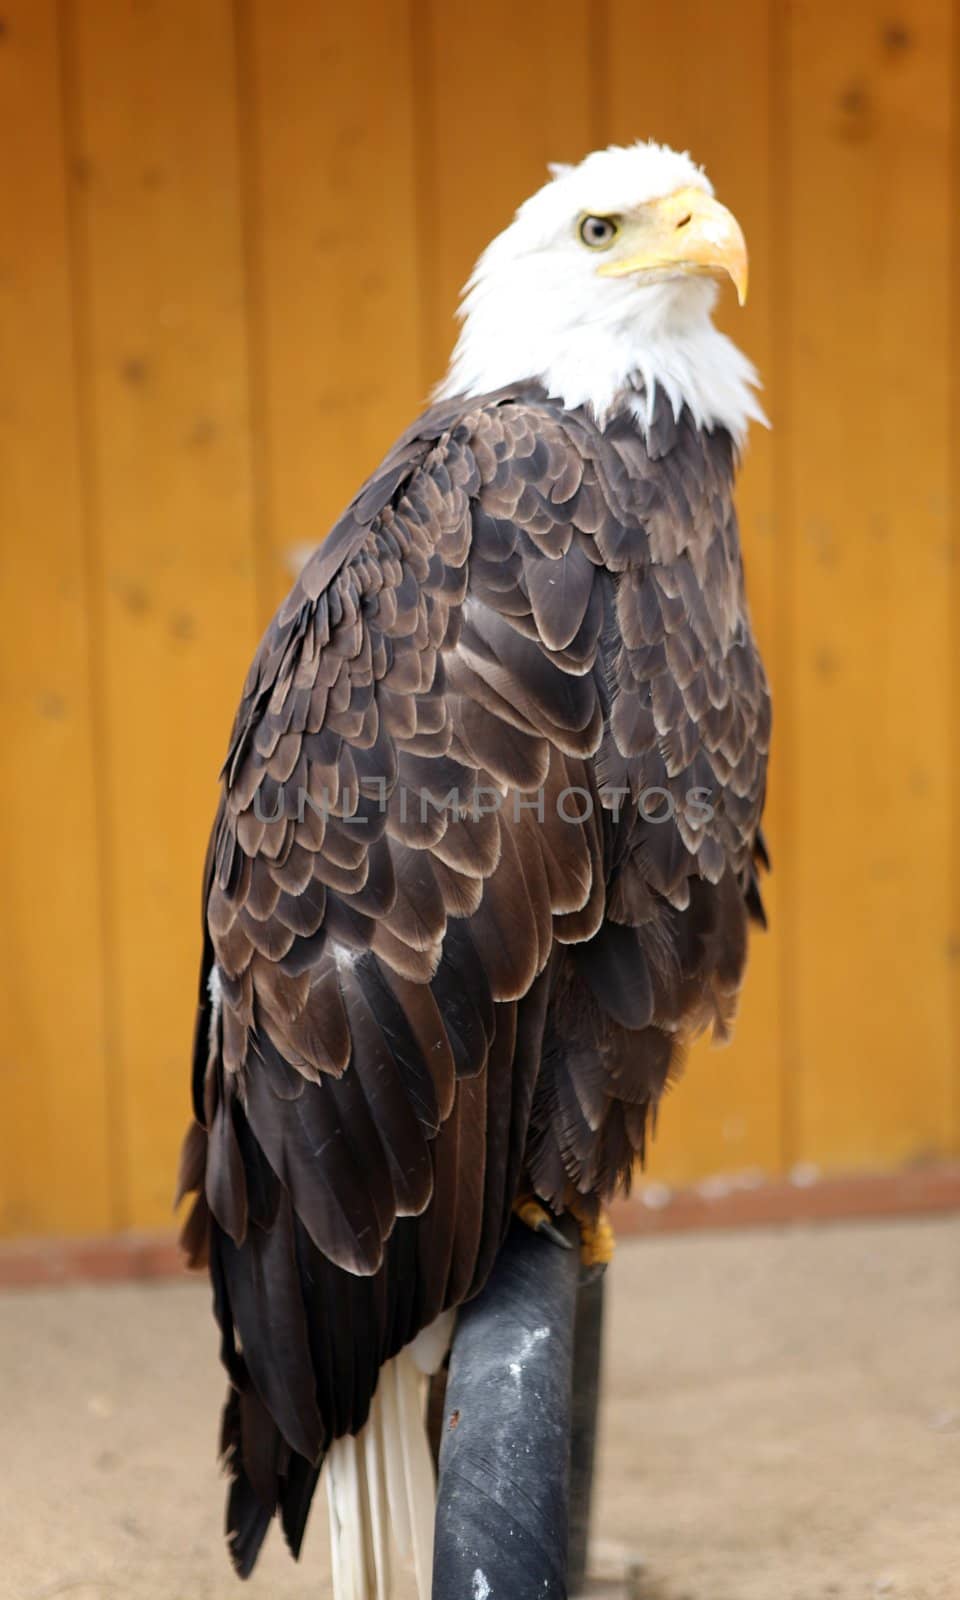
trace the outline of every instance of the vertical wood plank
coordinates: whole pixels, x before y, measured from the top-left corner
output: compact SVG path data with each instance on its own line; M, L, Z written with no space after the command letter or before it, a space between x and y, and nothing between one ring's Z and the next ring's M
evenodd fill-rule
M953 738L949 759L948 785L953 800L951 826L952 831L953 897L950 951L953 969L953 1040L954 1066L951 1121L953 1155L960 1154L960 803L957 798L960 793L960 450L955 445L960 436L960 0L953 0L953 73L951 95L952 138L951 143L951 199L948 232L952 286L952 316L950 338L950 384L948 422L952 468L950 488L951 555L953 579L951 603L950 642L953 662L951 715Z
M298 550L315 546L388 448L423 405L415 190L413 37L409 0L362 0L349 6L318 6L311 0L248 0L241 6L241 46L245 92L243 114L249 162L258 408L271 609L289 586Z
M765 384L763 404L776 424L777 400L773 369L776 286L774 282L775 170L770 134L775 90L771 75L770 8L766 0L748 0L734 8L703 0L684 0L658 11L655 35L648 11L629 0L609 0L601 97L603 142L629 143L647 137L691 152L705 167L720 199L734 211L744 228L750 254L750 289L747 310L740 312L732 293L722 293L716 321L753 359ZM740 1017L732 1046L719 1053L706 1041L695 1047L678 1090L665 1104L650 1162L650 1175L669 1182L687 1182L711 1173L779 1169L782 1164L784 1107L780 1005L780 973L785 933L776 873L763 886L771 931L754 934ZM775 622L783 533L774 520L774 438L754 425L738 484L737 498L751 607L775 699L774 748L765 825L776 867L786 847L780 828L780 760L783 736L775 713L781 668Z
M949 862L957 802L949 787L950 665L957 638L950 608L948 504L950 464L949 412L951 7L948 0L917 0L902 9L872 0L802 1L791 9L789 110L792 165L790 284L793 330L789 399L794 559L790 582L797 653L792 665L793 738L790 808L791 845L802 868L795 873L791 1066L796 1078L798 1155L831 1167L886 1164L943 1152L953 1145L953 1074Z
M586 0L490 0L482 6L454 7L437 0L420 0L416 7L422 142L421 169L422 278L426 320L426 365L431 386L443 376L457 333L454 315L462 287L481 249L509 222L518 204L548 179L547 163L578 160L590 150L593 139L591 75L596 9Z
M87 562L75 397L68 232L60 96L60 63L55 4L13 0L5 7L0 59L0 362L4 374L0 418L0 585L4 601L0 646L0 716L6 757L3 785L2 1035L0 1039L0 1233L84 1232L104 1229L112 1220L97 839Z
M90 466L95 486L95 528L101 564L109 859L108 889L124 1156L124 1220L145 1225L168 1223L176 1151L188 1111L188 1052L199 945L199 880L218 764L255 636L254 564L233 26L228 0L132 5L122 0L83 0L71 10L73 157L81 185L78 197L85 301L86 384L91 413Z

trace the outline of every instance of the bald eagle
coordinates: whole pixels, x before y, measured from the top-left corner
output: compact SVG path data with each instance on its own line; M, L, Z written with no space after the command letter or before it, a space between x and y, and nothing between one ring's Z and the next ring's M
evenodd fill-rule
M327 1463L337 1594L347 1600L389 1593L391 1547L412 1550L421 1594L429 1594L432 1488L418 1376L443 1360L455 1310L484 1286L516 1206L538 1226L569 1210L596 1235L604 1201L628 1184L656 1106L692 1035L728 1031L744 969L748 919L763 919L757 878L771 706L747 608L732 489L739 450L758 408L754 369L710 319L722 274L745 296L747 265L742 231L690 157L644 143L599 151L553 175L482 254L464 294L460 339L435 402L402 436L313 555L265 634L244 687L225 763L203 886L204 946L193 1082L195 1120L185 1145L180 1188L197 1193L184 1235L192 1258L209 1262L229 1389L222 1425L231 1558L248 1575L275 1513L296 1556L321 1468Z

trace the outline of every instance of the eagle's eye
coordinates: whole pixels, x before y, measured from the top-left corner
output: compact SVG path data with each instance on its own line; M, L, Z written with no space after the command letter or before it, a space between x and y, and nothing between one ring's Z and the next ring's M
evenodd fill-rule
M578 230L580 238L585 245L592 249L606 249L612 244L619 231L619 222L616 218L587 215L581 219Z

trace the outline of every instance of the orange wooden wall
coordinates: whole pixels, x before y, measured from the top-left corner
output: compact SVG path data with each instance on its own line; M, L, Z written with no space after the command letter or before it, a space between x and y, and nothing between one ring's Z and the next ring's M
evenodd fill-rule
M958 202L956 19L948 0L670 0L491 0L469 8L433 0L8 0L0 37L0 467L3 813L0 1100L0 1228L8 1233L85 1232L167 1223L176 1146L187 1114L187 1058L198 947L198 880L218 767L246 662L302 544L315 542L443 370L458 287L479 249L555 159L575 159L597 143L654 135L695 151L745 226L753 258L750 307L722 317L763 369L775 431L752 441L740 500L753 603L776 690L770 935L756 940L738 1040L729 1052L699 1051L664 1114L651 1172L669 1183L720 1173L890 1166L958 1151L960 1066L956 767L960 640L957 540Z

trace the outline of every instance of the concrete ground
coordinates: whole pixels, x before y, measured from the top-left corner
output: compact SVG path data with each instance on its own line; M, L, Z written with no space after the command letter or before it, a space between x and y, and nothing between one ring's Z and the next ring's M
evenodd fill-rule
M623 1244L611 1269L604 1421L598 1489L598 1538L636 1551L643 1564L634 1600L955 1600L960 1594L960 1218L647 1239ZM300 1567L291 1564L276 1531L245 1590L231 1577L219 1537L222 1490L213 1458L221 1385L205 1286L180 1283L8 1292L0 1300L0 1596L29 1600L316 1600L328 1593L325 1506L319 1503Z

